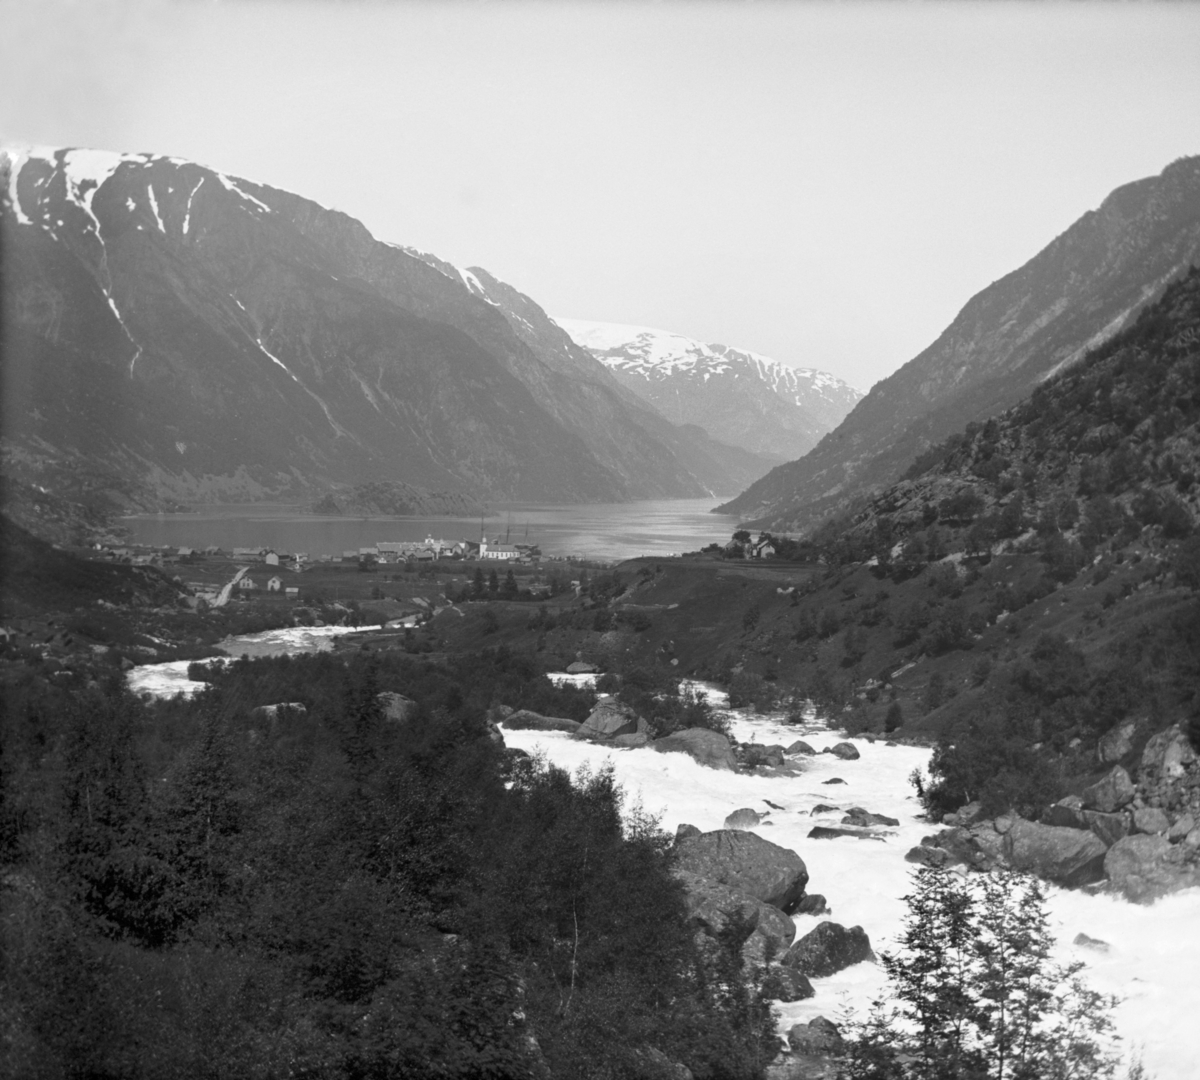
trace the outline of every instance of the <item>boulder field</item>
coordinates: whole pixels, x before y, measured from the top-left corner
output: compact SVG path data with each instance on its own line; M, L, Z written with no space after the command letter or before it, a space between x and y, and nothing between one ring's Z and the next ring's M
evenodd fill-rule
M685 825L678 830L675 845L675 874L683 885L688 913L701 948L713 948L716 937L732 931L738 934L743 965L748 974L762 974L771 996L784 1001L802 1000L814 994L809 978L827 976L857 963L876 959L862 927L846 928L827 920L797 941L791 915L802 911L816 913L825 909L824 897L806 894L809 872L798 854L751 833L729 828L705 833Z
M1098 747L1099 762L1112 765L1095 783L1049 808L1036 823L1011 814L992 820L981 820L977 803L944 818L945 829L925 839L905 857L912 863L936 867L960 864L983 870L998 866L1025 871L1066 887L1104 887L1134 902L1146 903L1181 889L1200 885L1200 760L1186 735L1177 725L1151 736L1137 762L1129 761L1136 773L1113 761L1130 760L1137 726L1132 721L1112 731Z

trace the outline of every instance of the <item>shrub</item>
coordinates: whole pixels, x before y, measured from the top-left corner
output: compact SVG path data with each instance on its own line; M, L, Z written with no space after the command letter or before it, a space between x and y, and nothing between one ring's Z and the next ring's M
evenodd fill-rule
M1005 872L961 878L951 873L923 868L915 873L899 952L880 957L892 987L891 1002L877 1001L867 1021L853 1026L846 1063L838 1072L839 1080L1024 1080L1028 1078L1113 1078L1121 1062L1110 1014L1119 999L1090 990L1078 976L1084 964L1056 965L1050 959L1053 943L1043 890L1036 880ZM1140 1075L1140 1066L1134 1065L1129 1075Z

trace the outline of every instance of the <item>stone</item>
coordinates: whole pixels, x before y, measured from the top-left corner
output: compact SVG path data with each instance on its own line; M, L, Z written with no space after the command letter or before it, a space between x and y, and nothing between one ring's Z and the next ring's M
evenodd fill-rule
M863 827L879 826L898 827L900 823L898 819L870 812L860 807L852 807L842 820L842 824Z
M812 809L810 813L813 815L837 812L841 812L841 808L832 805L824 804L817 804Z
M969 826L977 822L982 816L982 807L978 801L969 803L958 810L944 816L943 823L949 826Z
M834 839L842 837L850 837L858 839L882 839L857 829L852 829L818 825L813 827L806 835L811 839Z
M797 1023L789 1029L787 1037L788 1045L793 1052L809 1055L826 1054L839 1054L844 1048L844 1042L836 1025L822 1016L817 1016L807 1023Z
M1162 809L1155 807L1145 807L1133 811L1132 818L1132 832L1154 835L1167 833L1170 828L1170 820Z
M800 755L813 756L817 753L812 746L803 740L797 740L787 747L785 751L786 755L791 756Z
M737 889L690 872L677 869L675 873L685 889L685 905L690 923L715 938L735 919L740 919L745 935L740 942L744 963L763 968L772 958L783 955L795 937L795 925L789 917L777 908L748 895Z
M797 970L780 964L770 966L763 980L763 991L766 998L787 1003L804 1000L815 996L815 991L809 979Z
M570 719L546 716L532 711L523 709L511 712L505 718L500 721L506 727L513 730L528 730L561 731L572 733L578 732L581 723Z
M834 777L822 782L825 785L838 785L847 783L844 779L838 777Z
M1143 779L1177 780L1184 776L1189 766L1196 761L1197 755L1186 735L1175 725L1153 736L1144 749L1141 762Z
M1127 771L1118 765L1101 779L1081 792L1082 808L1110 813L1122 808L1132 801L1136 793L1136 789Z
M750 808L741 808L733 812L725 818L723 828L728 829L749 829L759 824L761 817L756 811Z
M399 693L388 691L377 693L376 700L382 709L385 720L404 722L414 715L418 707L415 701Z
M1109 952L1110 948L1109 944L1100 939L1093 938L1086 934L1081 932L1073 940L1073 944L1100 952Z
M677 869L726 885L790 914L803 896L808 879L807 869L800 856L753 833L730 830L718 830L681 839L675 847Z
M659 1080L695 1080L692 1071L681 1063L672 1060L662 1051L656 1047L648 1046L632 1051L637 1076ZM550 1075L549 1067L544 1067L533 1075Z
M632 708L620 702L610 699L597 705L584 722L580 725L576 734L592 738L610 739L619 735L635 734L639 731L639 718ZM645 722L641 721L641 730L645 730Z
M905 856L905 861L920 866L925 866L936 869L943 867L950 861L950 854L940 847L928 846L922 844L911 848Z
M1111 887L1133 902L1148 903L1169 893L1200 884L1200 867L1184 865L1170 858L1172 851L1179 851L1162 835L1133 834L1121 839L1110 848L1105 859L1105 867Z
M675 843L692 836L700 836L702 831L696 826L686 823L681 823L677 828L675 839Z
M854 745L848 742L840 742L828 749L831 754L843 760L856 760L860 758L860 753Z
M1133 740L1139 724L1134 720L1126 720L1119 723L1107 732L1100 740L1097 746L1097 756L1100 764L1115 764L1130 753L1133 748Z
M860 962L876 960L868 938L861 926L847 928L831 921L824 921L792 945L781 962L786 966L793 968L810 978L828 976Z
M593 664L582 661L575 661L568 665L565 670L567 674L594 674L599 672L600 668Z
M751 743L741 745L735 750L741 763L748 767L778 767L784 764L784 748L779 745L763 745Z
M830 910L825 897L821 894L806 894L800 901L793 914L802 915L814 915L828 914Z
M611 741L612 745L619 747L632 748L638 748L649 745L652 740L648 734L644 732L635 732L637 733L616 736Z
M1041 816L1041 823L1051 826L1084 829L1089 827L1083 816L1081 808L1082 800L1077 796L1069 796L1046 809Z
M1056 884L1076 888L1104 880L1106 845L1095 835L1081 830L1043 825L1018 818L1003 839L1003 850L1007 864L1013 869L1030 872Z
M1102 841L1106 846L1110 846L1128 834L1130 830L1130 819L1128 813L1112 814L1089 810L1085 810L1080 813L1088 829Z
M711 768L734 770L738 766L733 750L727 737L717 732L702 728L689 728L672 734L654 741L651 745L655 751L667 753L672 752L686 753L701 764Z
M1177 843L1184 840L1197 826L1195 818L1190 812L1180 817L1170 828L1168 832L1168 840L1172 843Z

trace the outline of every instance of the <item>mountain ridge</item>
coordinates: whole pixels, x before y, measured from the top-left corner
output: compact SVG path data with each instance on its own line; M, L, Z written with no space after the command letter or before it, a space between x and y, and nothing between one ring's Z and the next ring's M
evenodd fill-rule
M96 485L95 502L120 509L162 509L194 501L288 498L305 501L333 487L388 480L472 498L529 498L568 502L699 496L735 490L768 468L769 462L668 424L629 397L589 355L561 342L521 340L501 306L421 258L374 238L361 222L297 195L174 158L72 149L34 148L0 154L0 216L5 248L3 433L6 465L17 462L17 481L51 487L75 467L111 478Z
M624 385L675 423L697 423L720 440L781 459L805 452L840 421L863 394L824 370L792 367L751 351L689 338L684 335L648 327L583 320L558 318L556 322Z
M898 478L919 454L972 421L983 420L1016 403L1046 377L1072 363L1125 326L1171 280L1200 258L1200 156L1174 160L1162 173L1120 186L1028 261L972 297L937 340L893 374L877 383L842 423L805 457L779 467L718 510L779 530L803 531Z

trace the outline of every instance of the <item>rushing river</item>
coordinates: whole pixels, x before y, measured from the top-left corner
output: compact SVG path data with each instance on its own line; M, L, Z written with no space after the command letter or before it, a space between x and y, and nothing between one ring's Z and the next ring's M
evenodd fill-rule
M801 855L808 867L810 892L824 894L832 915L795 917L799 937L825 918L866 929L876 952L893 949L902 924L912 868L902 856L935 828L920 817L920 807L908 779L913 769L927 769L929 750L854 739L861 759L846 761L819 752L844 738L817 720L798 728L781 718L733 711L728 714L737 740L787 745L801 737L818 751L800 777L770 778L704 768L683 754L660 754L645 748L616 750L556 732L504 730L505 742L573 772L611 762L629 802L658 817L661 827L673 833L679 824L690 823L705 831L720 828L729 813L746 806L766 816L754 832ZM1059 961L1084 960L1090 986L1123 999L1114 1016L1127 1048L1140 1051L1151 1080L1195 1080L1197 1070L1189 1032L1200 1007L1200 887L1178 893L1149 906L1132 905L1116 898L1048 887L1048 905ZM813 980L815 998L781 1006L782 1029L822 1014L836 1021L847 1006L863 1012L887 987L880 965L862 963L827 978ZM333 636L356 628L325 627L279 630L229 639L221 645L233 655L272 655L315 651L332 646ZM807 835L814 824L836 825L851 805L900 820L877 839L810 840ZM159 696L193 692L204 685L187 681L185 661L139 667L128 675L133 688ZM1071 944L1080 932L1109 944L1106 952ZM715 707L727 709L727 697L714 687L697 685ZM558 675L551 678L586 686L594 677ZM814 812L821 803L838 809Z
M508 536L512 543L537 543L545 555L574 556L609 561L647 555L663 557L726 541L737 527L737 518L710 513L720 499L696 499L562 506L519 504L501 507L483 522L488 538ZM156 546L219 547L271 547L278 551L306 551L310 556L333 555L384 541L421 541L429 535L452 542L462 539L480 539L479 517L347 517L310 515L295 506L208 506L196 513L172 515L139 515L122 518L135 543Z

